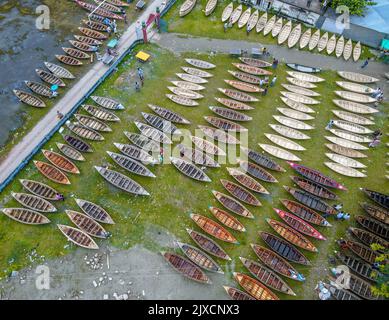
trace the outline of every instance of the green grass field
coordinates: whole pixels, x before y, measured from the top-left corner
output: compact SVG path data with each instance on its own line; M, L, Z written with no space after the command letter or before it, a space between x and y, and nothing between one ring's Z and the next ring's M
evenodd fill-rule
M171 165L158 165L150 167L157 177L153 179L127 174L151 192L151 197L136 197L118 190L104 181L92 166L109 164L110 168L126 174L124 170L115 165L106 153L107 150L116 151L113 142L128 143L123 130L138 132L133 121L141 119L141 111L150 112L147 103L158 104L180 113L193 123L189 126L178 126L189 130L193 133L198 124L207 125L202 116L213 114L207 107L216 103L214 97L223 95L217 91L217 87L227 87L223 80L232 78L227 71L237 59L229 56L186 53L181 56L152 45L146 45L136 48L149 52L153 58L144 67L146 82L140 93L135 92L134 83L137 79L136 68L138 64L132 56L128 56L115 72L99 87L95 94L114 98L125 104L126 110L117 112L122 122L112 125L113 132L105 135L105 142L93 142L94 153L86 155L87 161L78 165L82 175L70 177L72 183L69 187L56 185L40 175L31 162L16 178L15 182L6 188L0 196L0 206L11 207L19 205L9 196L11 191L18 192L22 190L18 180L22 178L34 179L49 184L66 195L66 201L56 204L59 213L48 215L52 223L46 226L33 227L20 224L1 215L0 220L0 273L3 278L13 270L29 265L28 254L32 249L48 258L64 255L76 249L73 245L65 248L67 241L56 227L57 223L71 224L63 210L78 208L73 198L83 198L99 204L109 211L117 224L105 228L112 233L112 238L103 242L125 249L139 243L152 250L160 250L162 246L150 236L149 228L173 234L182 241L191 242L184 228L199 230L189 217L189 213L198 213L211 217L207 206L219 206L210 190L224 191L219 179L228 177L225 165L217 169L207 169L207 173L212 180L211 184L199 183L181 174ZM384 179L386 147L384 143L375 149L367 152L368 158L362 161L367 165L368 178L362 179L345 178L331 171L322 163L328 160L325 156L325 125L332 116L335 81L339 79L333 71L324 71L319 75L327 80L316 89L321 95L321 104L314 107L317 111L315 120L308 122L316 128L308 133L313 139L300 142L308 150L298 153L303 163L335 178L349 188L348 192L337 192L346 211L354 215L362 212L357 203L366 199L358 189L362 186L383 191L388 182ZM290 198L281 185L292 185L289 176L294 173L289 169L284 173L273 173L280 182L276 184L262 183L271 192L269 196L257 196L264 206L258 208L247 206L255 216L255 220L241 219L248 231L242 234L234 233L241 245L221 244L234 260L230 262L217 261L227 270L226 277L232 277L231 271L244 270L239 260L239 256L255 258L248 244L260 241L257 235L258 230L272 230L265 222L266 217L277 218L271 207L282 208L279 198ZM217 65L204 92L205 97L196 108L184 107L173 103L165 97L170 80L177 80L175 73L180 71L186 57L193 57L207 60ZM279 97L282 83L286 81L286 66L280 64L276 71L278 78L276 86L271 88L267 96L259 96L260 102L254 103L255 110L247 112L254 120L244 124L249 130L248 140L250 149L260 150L256 143L270 143L263 133L274 133L267 124L276 122L272 117L283 104ZM325 278L328 254L334 249L334 240L343 235L349 224L345 222L337 222L329 218L334 227L320 230L329 240L324 242L312 241L318 246L319 254L303 252L312 262L312 268L296 266L307 278L306 284L288 281L299 298L310 298L314 296L313 288L318 280ZM56 150L55 142L62 142L62 137L58 132L43 148ZM376 127L385 127L388 123L386 116L381 112L375 116ZM42 160L44 155L38 154L33 158ZM284 161L277 160L283 167L288 168ZM280 298L292 298L281 294ZM388 136L383 141L388 143ZM104 243L98 239L97 244ZM236 164L226 164L232 167Z

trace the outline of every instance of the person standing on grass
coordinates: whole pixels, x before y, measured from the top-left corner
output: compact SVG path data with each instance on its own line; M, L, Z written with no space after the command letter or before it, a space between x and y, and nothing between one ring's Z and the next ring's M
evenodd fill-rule
M138 82L135 82L135 88L136 92L139 92L140 91L140 87Z
M223 26L224 28L224 29L225 34L228 28L228 24L226 21Z
M262 93L263 96L266 96L268 91L268 85L266 85Z
M259 86L262 88L264 84L264 80L261 78L259 81Z
M328 122L328 123L325 129L327 130L331 129L334 122L332 119Z
M277 80L277 76L274 76L270 84L270 85L272 88L275 84Z
M362 66L361 67L362 69L366 67L367 67L368 64L370 60L370 57L368 57L364 62Z
M275 69L277 68L279 61L278 59L274 58L272 64L272 68Z

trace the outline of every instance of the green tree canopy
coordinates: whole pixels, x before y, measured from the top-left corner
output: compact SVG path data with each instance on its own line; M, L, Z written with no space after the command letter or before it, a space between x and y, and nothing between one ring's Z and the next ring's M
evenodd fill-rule
M339 6L345 6L349 8L349 10L350 14L354 15L363 16L366 7L376 5L376 2L367 0L332 0L331 6L335 9Z

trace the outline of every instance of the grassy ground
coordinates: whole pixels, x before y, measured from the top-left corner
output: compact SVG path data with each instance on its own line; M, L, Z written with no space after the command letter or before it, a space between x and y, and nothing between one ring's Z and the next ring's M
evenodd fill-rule
M87 156L86 163L78 163L82 175L70 177L72 186L57 186L40 175L31 163L19 174L15 180L0 196L0 205L6 207L19 206L10 196L11 191L22 191L17 179L24 178L35 179L53 186L66 195L66 202L57 204L59 213L48 215L53 223L40 227L32 227L19 224L2 215L0 217L0 268L2 278L11 271L29 264L28 253L35 248L39 254L47 258L59 256L75 250L74 246L67 247L65 239L57 229L56 223L71 223L64 213L64 209L77 209L73 197L88 199L101 205L110 212L117 224L106 227L113 235L107 242L120 248L129 248L135 244L140 243L153 250L159 250L161 246L148 235L149 228L170 232L183 241L191 242L184 228L190 227L198 230L187 214L194 212L211 216L207 209L209 205L218 206L210 191L214 189L224 192L219 179L228 177L225 165L218 169L208 169L207 173L213 181L208 184L199 183L182 175L172 165L159 165L150 168L157 175L156 179L142 178L127 174L143 185L150 192L152 197L136 197L120 191L106 183L93 168L94 165L109 165L119 171L126 173L111 162L105 150L116 151L113 142L127 142L122 130L137 131L132 121L141 118L140 111L150 112L146 103L158 104L181 113L191 121L192 125L185 127L193 131L198 124L206 124L203 116L212 114L207 106L215 104L214 96L221 96L217 88L227 86L222 79L231 78L227 71L236 59L226 55L209 56L205 54L195 55L191 53L176 55L152 45L138 47L152 54L151 62L143 66L147 81L139 94L134 89L137 62L130 56L120 65L118 70L97 89L96 94L113 97L127 106L125 111L118 112L122 122L112 125L113 132L105 135L106 141L92 143L95 152ZM368 165L368 178L362 180L342 177L330 171L324 166L325 156L325 126L331 117L333 93L337 77L334 72L325 71L320 74L328 81L319 85L317 90L321 95L315 120L310 122L317 128L310 132L312 139L301 143L308 150L298 154L306 164L336 178L348 187L348 192L338 192L344 205L345 210L353 214L361 213L358 202L366 199L358 189L361 186L382 190L387 182L381 173L386 169L384 159L387 148L382 144L377 148L368 152L369 158L363 162ZM221 244L234 260L227 263L219 261L228 272L225 276L232 277L231 271L244 270L238 256L255 258L248 244L260 241L256 233L260 230L271 231L265 221L266 217L277 217L271 207L283 208L278 199L288 197L281 185L292 185L289 176L293 173L288 169L286 173L274 173L280 184L264 184L272 194L266 197L259 196L263 206L259 208L248 206L255 216L255 220L241 219L248 231L243 234L235 233L241 245ZM164 96L169 81L177 78L173 74L180 71L180 66L185 65L184 58L194 56L215 63L218 67L211 72L215 75L206 86L205 97L197 108L187 108L173 103ZM344 234L349 223L332 221L335 227L328 229L319 229L330 239L326 242L312 241L318 246L319 254L305 254L313 263L311 268L296 266L307 278L306 284L289 281L298 298L312 298L315 283L326 276L327 254L333 250L335 239ZM271 133L268 123L275 123L272 115L277 114L276 107L283 105L278 95L286 75L286 67L281 64L276 71L278 82L260 102L253 104L256 109L248 112L254 120L244 124L249 130L248 141L251 148L258 150L257 142L269 143L263 133ZM55 142L62 141L60 134L56 134L46 145L45 149L56 149ZM388 122L381 111L376 117L377 128L385 126ZM34 158L43 160L42 154ZM285 167L284 161L278 161Z
M169 11L164 18L168 23L168 28L169 32L188 34L205 37L209 36L213 38L225 39L242 40L244 37L247 41L258 42L265 45L267 44L276 45L277 43L277 38L272 38L271 33L266 36L261 33L256 33L255 28L247 35L246 31L246 27L239 29L236 22L227 32L224 32L223 24L221 20L222 13L224 9L231 1L229 0L220 0L215 10L210 16L206 17L203 12L206 1L198 1L194 9L189 14L182 18L179 17L179 9L183 1L179 0ZM360 60L365 59L372 55L367 47L363 46ZM310 26L302 24L302 35ZM317 48L312 51L318 54ZM312 34L317 30L313 27ZM325 50L320 53L327 55ZM234 7L238 5L235 0ZM247 7L243 6L243 12ZM331 37L333 33L329 33L329 37ZM302 50L308 51L307 47ZM268 15L269 19L272 15ZM294 27L297 23L293 23ZM298 44L295 47L297 48Z

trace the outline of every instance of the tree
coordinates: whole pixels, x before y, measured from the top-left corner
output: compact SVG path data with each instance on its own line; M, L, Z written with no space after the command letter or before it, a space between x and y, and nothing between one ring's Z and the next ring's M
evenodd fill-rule
M366 7L376 5L377 3L373 1L367 0L332 0L331 7L335 9L339 6L345 6L349 8L349 13L352 15L364 16L363 15Z
M376 285L372 287L372 291L375 295L384 297L385 298L389 298L389 264L387 263L389 259L389 254L387 250L378 256L375 261L380 264L379 268L379 272L375 272L371 275L376 279ZM382 251L386 249L383 246L373 243L371 246L372 250L377 251L379 250Z

